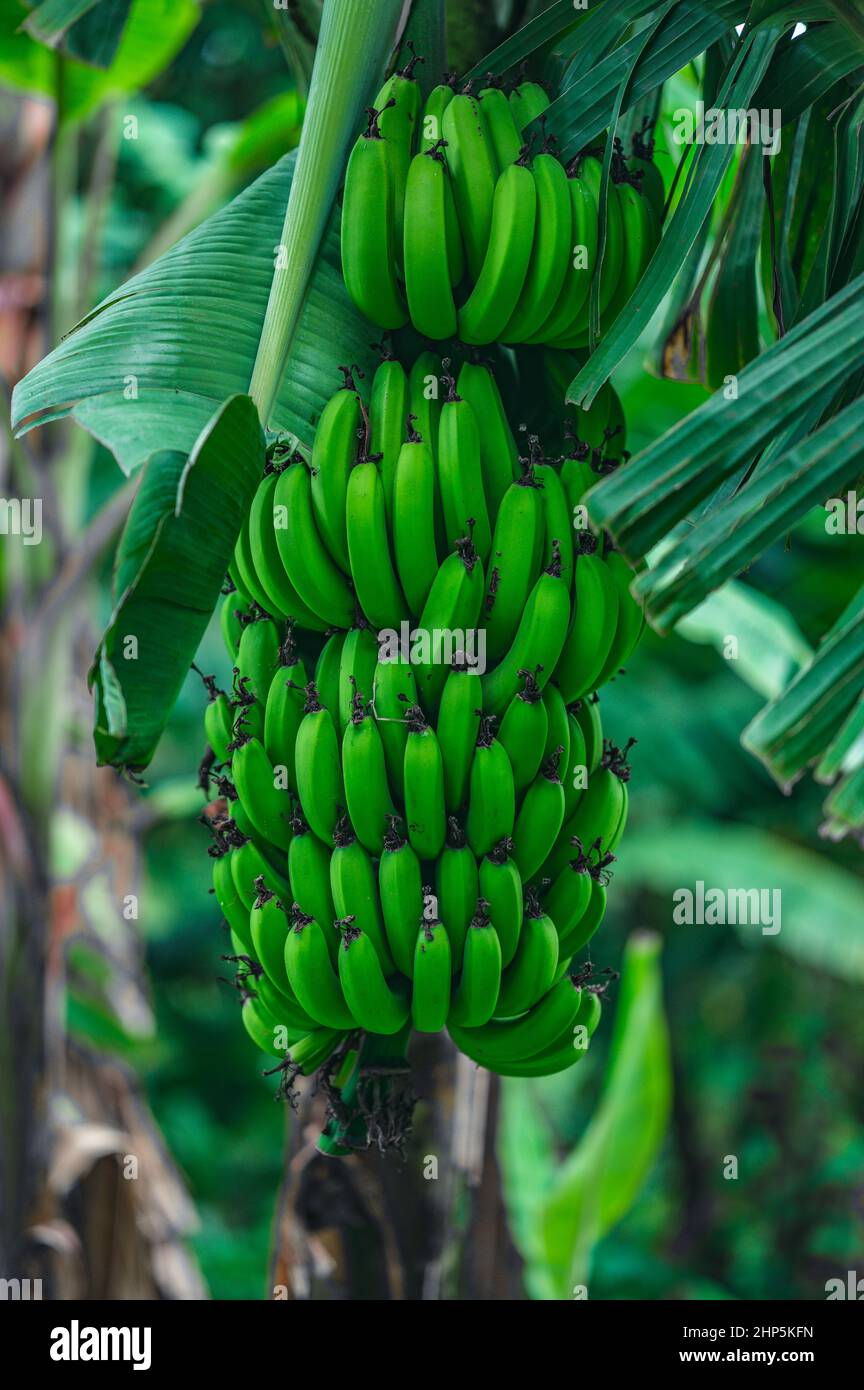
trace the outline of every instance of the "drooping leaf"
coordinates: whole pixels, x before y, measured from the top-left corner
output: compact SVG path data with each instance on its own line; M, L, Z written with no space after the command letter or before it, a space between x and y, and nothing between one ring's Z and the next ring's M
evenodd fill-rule
M621 107L624 112L703 52L725 33L743 11L739 0L722 0L713 10L691 0L682 0L664 14L663 7L657 5L657 16L648 21L654 30L649 39L642 30L628 38L599 63L586 69L579 62L580 77L553 102L544 114L545 128L559 140L562 157L566 159L576 154L610 125L621 84L627 84L626 99ZM540 130L539 120L527 129Z
M262 327L296 152L290 153L227 206L190 233L168 253L109 296L16 386L13 398L13 422L18 433L68 412L115 453L124 471L131 472L159 449L173 449L186 454L222 399L248 390ZM271 421L273 427L295 434L307 445L323 405L339 384L338 363L352 361L369 368L376 331L354 310L342 282L337 216L332 218L293 343L291 358Z
M859 277L767 350L741 373L736 397L729 399L721 391L615 474L591 490L588 504L593 518L613 533L617 542L633 561L640 559L724 479L756 454L791 417L805 412L812 401L823 402L864 358L864 276Z
M65 59L62 70L62 115L66 121L81 120L110 99L137 91L155 78L173 58L185 42L200 18L200 9L194 0L134 0L112 61L104 70L74 58ZM56 99L58 71L56 56L47 48L18 26L27 15L18 0L0 0L0 84L15 90L38 92Z
M582 1139L565 1162L543 1207L537 1233L537 1257L546 1273L549 1298L571 1299L573 1286L586 1283L591 1254L596 1243L625 1214L637 1196L658 1153L666 1129L671 1103L672 1083L666 1022L663 1008L659 937L637 932L628 941L623 960L621 989L617 1004L610 1055L601 1100Z
M588 407L605 381L643 332L675 280L681 262L695 242L702 226L712 207L735 148L729 144L701 145L694 158L688 184L660 244L635 291L603 338L598 348L571 384L567 394L568 401ZM750 39L739 53L734 69L717 100L717 106L732 109L748 109L753 93L767 68L778 35L774 30Z
M864 688L864 593L861 589L824 639L810 662L784 691L761 711L742 734L742 743L760 758L778 783L787 790L820 757L859 699Z
M187 458L182 452L157 452L149 460L119 546L115 570L115 607L90 676L96 692L96 747L99 762L139 770L148 764L216 603L241 524L264 470L264 439L255 407L249 396L234 395L216 411Z
M40 0L32 8L24 27L33 37L53 48L62 48L64 53L94 67L107 68L114 60L129 13L132 0Z
M693 609L713 589L742 570L828 496L853 483L864 470L864 398L859 398L814 433L756 473L750 482L701 519L677 543L666 549L656 565L637 580L634 591L645 601L654 626L667 632L681 616Z

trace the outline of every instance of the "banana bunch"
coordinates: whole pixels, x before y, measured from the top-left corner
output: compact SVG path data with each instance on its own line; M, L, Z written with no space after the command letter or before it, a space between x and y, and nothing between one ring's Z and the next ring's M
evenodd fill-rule
M550 104L545 90L537 83L521 82L508 94L493 84L473 95L470 84L460 91L448 82L435 87L423 106L413 60L386 82L369 111L369 123L353 147L346 172L342 216L342 259L345 284L356 306L376 325L394 331L410 321L422 336L437 341L456 338L467 344L546 344L565 349L588 344L592 280L597 273L601 330L607 329L633 292L659 243L664 184L643 143L630 168L616 140L607 190L602 187L602 149L586 152L564 165L554 152L554 139L546 139L537 154L522 133ZM605 233L602 265L597 264L601 199L605 204Z
M517 447L495 376L485 363L422 354L408 370L385 350L366 396L358 370L349 368L320 416L309 460L278 438L271 443L266 470L237 542L219 621L233 672L229 690L207 675L205 783L216 788L206 818L212 830L213 892L226 923L247 1032L289 1078L322 1070L334 1091L368 1108L360 1059L372 1038L390 1077L412 1031L447 1031L465 1055L504 1076L550 1075L579 1061L600 1018L602 988L576 962L603 920L612 865L628 814L629 751L604 738L597 690L625 663L643 628L626 561L589 526L583 498L600 476L626 461L624 418L612 387L603 388L591 411L561 425L565 456L549 457L528 429ZM327 1152L349 1152L357 1144L352 1124L334 1122ZM543 355L551 393L572 364L548 348Z

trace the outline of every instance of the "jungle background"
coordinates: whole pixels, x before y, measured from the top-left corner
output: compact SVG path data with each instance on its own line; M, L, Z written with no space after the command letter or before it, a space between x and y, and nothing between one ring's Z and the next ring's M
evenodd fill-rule
M4 617L0 639L3 761L0 766L4 917L22 927L16 951L4 944L2 1064L14 1083L4 1098L5 1238L10 1249L17 1201L34 1211L28 1260L54 1259L55 1295L267 1298L276 1201L285 1172L286 1129L297 1128L240 1027L213 901L197 780L205 690L192 672L142 789L93 766L87 663L110 610L110 554L130 493L110 454L62 420L17 443L7 434L10 387L90 306L231 197L298 140L310 46L256 0L147 2L148 19L101 74L47 50L17 29L26 13L16 0L0 0L0 364L5 398L0 473L4 498L29 477L44 500L45 540L31 549L2 536ZM864 905L859 844L819 839L823 793L808 779L787 798L739 743L740 731L796 668L856 589L861 539L828 533L820 510L664 640L650 634L603 700L604 723L619 742L635 736L630 816L594 961L617 972L628 936L645 929L660 937L670 1076L653 1077L662 1126L640 1146L641 1093L611 1097L625 1111L610 1171L620 1193L602 1230L580 1228L580 1192L606 1180L611 1154L597 1139L618 987L585 1064L557 1078L502 1084L496 1148L509 1228L523 1264L516 1283L529 1296L545 1296L540 1224L550 1221L549 1191L564 1168L580 1180L557 1188L558 1214L583 1244L591 1299L824 1299L826 1280L860 1266L864 1228L864 1019L860 1006ZM624 402L633 453L708 397L703 385L660 379L661 314L613 378ZM673 925L672 891L697 882L782 889L783 930ZM16 1133L39 1122L52 1134L47 1188L34 1194L14 1171ZM498 6L454 5L453 34L465 66L493 42ZM684 71L666 88L659 141L668 186L675 154L663 153L672 113L697 91ZM228 677L215 623L196 659L202 671ZM125 1154L147 1150L149 1179L136 1186L118 1178ZM43 1010L27 986L45 980ZM314 26L315 4L298 11Z

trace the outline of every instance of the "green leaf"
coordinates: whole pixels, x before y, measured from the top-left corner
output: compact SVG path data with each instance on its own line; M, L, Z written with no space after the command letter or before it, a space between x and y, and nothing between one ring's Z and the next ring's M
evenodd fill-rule
M634 560L640 559L742 463L749 461L792 416L805 411L812 401L823 402L864 359L864 277L860 276L747 366L738 380L738 397L727 401L722 391L590 492L588 503L593 520L612 532L619 546Z
M149 461L120 542L115 571L115 607L90 676L96 690L96 746L99 761L139 771L149 762L217 600L239 530L264 468L264 440L255 406L248 396L233 396L219 408L187 457L177 452L156 453Z
M810 968L847 980L864 981L864 934L860 931L864 910L864 889L858 877L823 855L784 840L755 825L734 825L688 817L678 823L630 828L616 869L615 888L642 895L647 888L669 898L669 933L673 939L686 933L724 934L733 929L750 947L779 949ZM714 887L725 893L760 889L767 892L765 920L735 925L679 924L671 916L683 899L671 896L686 889L695 894L701 881L705 893ZM779 918L769 921L778 906Z
M654 627L665 632L725 580L742 571L827 496L854 482L864 468L864 398L859 398L810 436L758 471L749 483L701 518L677 543L664 550L661 560L635 582L634 591L645 601Z
M574 8L572 0L557 0L549 8L533 19L476 64L466 75L466 81L484 77L487 73L503 74L578 22L580 17ZM608 1L595 7L606 15L609 6Z
M592 1248L633 1204L656 1158L665 1133L671 1105L672 1082L666 1021L663 1008L659 937L646 933L633 933L624 952L621 987L603 1093L597 1109L580 1143L566 1160L543 1206L537 1236L537 1255L548 1272L549 1297L570 1299L574 1284L586 1283Z
M115 57L129 13L131 0L42 0L32 10L23 27L37 40L95 67L107 68Z
M825 812L834 820L839 821L853 830L864 830L864 768L859 767L856 771L841 779L832 790L825 802Z
M586 69L578 59L575 66L584 74L555 100L544 113L546 129L559 139L562 158L570 158L603 132L611 123L619 90L624 83L628 84L622 111L626 111L710 46L727 31L742 9L740 0L725 0L717 6L716 12L690 0L674 5L668 15L659 12L657 18L651 21L656 30L647 41L643 31L634 34L597 64ZM527 129L540 131L539 120Z
M862 696L841 726L838 732L828 745L814 772L815 781L830 783L842 772L854 771L864 763L864 696Z
M862 55L849 41L848 35L838 23L813 26L794 40L786 40L780 45L768 71L754 97L753 105L759 109L780 109L784 126L788 125L821 98L837 82L855 70L862 62Z
M700 145L691 168L689 182L654 256L635 291L594 353L570 385L566 400L587 408L619 362L635 344L674 283L682 262L696 241L703 223L711 210L734 152L735 145ZM736 59L736 65L718 97L717 106L738 109L750 107L753 93L766 70L777 35L773 32L754 36L744 44Z
M731 671L765 698L775 697L811 657L812 652L787 610L778 603L748 585L730 580L675 626L676 633L691 642L712 645L727 661ZM729 653L729 637L735 635L736 647L734 655Z
M65 121L82 120L105 102L136 91L149 83L166 67L183 45L200 18L200 9L194 0L134 0L113 60L104 71L70 58L64 61L62 67L62 114ZM58 66L56 55L17 26L25 15L17 0L0 0L0 84L12 89L41 93L57 99Z
M824 751L857 702L864 687L864 592L862 588L821 643L813 658L785 690L759 713L742 734L742 743L760 758L778 783L787 790Z
M227 396L248 391L272 278L274 248L278 241L296 155L293 151L226 207L198 227L161 258L109 296L18 384L13 395L13 423L18 433L68 413L112 450L127 473L163 448L187 454L216 408ZM375 358L370 346L377 333L351 305L341 277L338 216L334 214L311 281L272 420L273 428L294 434L310 445L316 419L339 382L338 363L352 361L368 368Z

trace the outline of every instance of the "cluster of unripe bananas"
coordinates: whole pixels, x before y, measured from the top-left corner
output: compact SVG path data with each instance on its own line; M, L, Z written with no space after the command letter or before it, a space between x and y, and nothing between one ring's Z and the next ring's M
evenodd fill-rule
M345 283L357 307L376 325L394 331L410 321L418 332L432 340L456 338L467 344L545 344L561 348L585 347L589 340L590 291L597 261L603 149L586 152L563 165L548 138L536 154L522 132L550 104L544 88L533 82L520 83L508 95L493 84L475 94L446 83L435 87L423 106L413 62L388 80L369 112L369 126L354 145L346 173L342 225L342 258ZM616 141L606 203L605 238L598 288L600 327L605 332L632 293L657 248L664 209L664 182L638 135L629 162Z
M609 869L627 814L628 755L604 739L595 690L624 664L642 629L642 615L628 591L629 568L583 521L582 495L620 458L624 441L618 398L606 387L581 426L595 444L572 437L568 457L549 460L531 437L521 457L490 367L468 360L453 377L449 363L425 352L409 371L385 355L365 399L351 370L321 413L310 461L277 442L236 546L222 628L235 676L230 693L209 680L207 777L215 779L213 881L243 979L243 1019L255 1043L303 1073L339 1063L359 1033L384 1035L445 1029L467 1056L505 1075L546 1075L577 1062L600 1016L599 993L570 966L603 919Z

